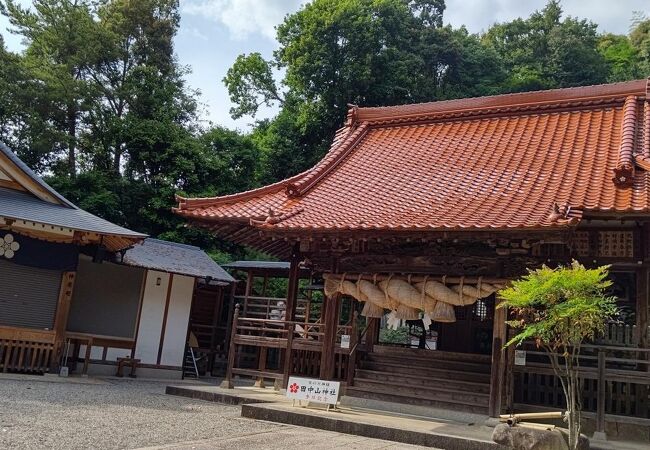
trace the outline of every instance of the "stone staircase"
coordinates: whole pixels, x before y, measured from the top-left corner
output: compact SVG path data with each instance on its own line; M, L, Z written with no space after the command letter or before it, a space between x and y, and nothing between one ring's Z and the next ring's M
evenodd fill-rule
M356 369L352 386L347 387L346 395L353 397L437 408L442 408L479 414L487 414L489 400L491 356L383 346L376 345L373 352L365 355L361 362L360 367Z

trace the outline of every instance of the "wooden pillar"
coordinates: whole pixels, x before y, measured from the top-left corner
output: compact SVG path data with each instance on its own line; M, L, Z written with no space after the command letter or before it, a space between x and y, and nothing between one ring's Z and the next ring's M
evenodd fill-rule
M325 298L325 313L323 320L325 327L323 342L320 365L320 378L327 380L334 378L335 362L335 355L336 335L339 318L340 305L341 301L341 296L337 293L331 297Z
M286 311L286 320L291 322L295 320L297 306L298 292L300 277L300 268L301 258L298 246L294 246L291 257L290 262L287 296Z
M49 365L54 373L59 370L64 344L64 340L69 312L76 274L74 271L67 271L63 273L61 283L53 327L55 334L53 355Z
M240 305L238 304L235 306L235 310L232 322L229 342L228 361L226 375L220 386L222 388L233 389L234 387L232 381L232 370L235 365L236 355L236 351L237 347L235 342L235 338L237 330L237 324L238 322Z
M644 348L648 348L650 341L650 336L648 336L648 302L649 295L648 290L649 285L648 280L648 269L643 268L636 271L636 322L638 333L639 347Z
M501 407L505 377L506 354L503 348L507 336L506 333L507 329L506 326L507 312L505 308L495 308L493 331L492 358L490 383L489 414L492 417L498 417L501 412ZM494 303L498 305L498 301Z
M605 433L605 419L606 397L606 384L605 380L606 368L605 352L602 348L598 350L598 367L597 390L596 426L596 433Z
M346 372L346 376L347 386L352 386L358 358L357 357L358 353L357 349L358 345L359 334L358 323L358 311L355 310L353 313L352 323L352 327L350 343L350 352L348 356L348 364Z
M375 345L379 343L380 325L380 318L367 318L367 330L365 338L365 346L367 351L372 352Z

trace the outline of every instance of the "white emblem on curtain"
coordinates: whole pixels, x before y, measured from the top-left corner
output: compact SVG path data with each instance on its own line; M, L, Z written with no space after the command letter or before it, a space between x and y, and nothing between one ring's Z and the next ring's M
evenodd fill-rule
M6 259L10 259L14 257L15 253L20 249L20 244L14 240L14 236L11 234L5 234L4 238L0 239L0 256L4 256Z

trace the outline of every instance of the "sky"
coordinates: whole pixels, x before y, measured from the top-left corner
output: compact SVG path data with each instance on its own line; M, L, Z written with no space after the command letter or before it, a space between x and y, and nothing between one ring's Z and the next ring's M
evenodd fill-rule
M233 120L228 111L231 107L227 91L221 80L238 55L243 53L260 52L264 58L270 58L277 47L274 28L288 14L297 11L306 0L180 0L181 10L181 24L175 43L180 64L189 66L193 72L186 77L189 87L200 90L202 107L201 116L205 125L211 123L242 130L250 129L251 117ZM544 7L546 0L447 0L443 21L457 27L465 25L470 32L478 33L487 29L492 24L530 15L534 11ZM599 31L627 35L634 11L643 12L650 16L650 4L645 0L562 0L565 15L588 19L599 24ZM6 30L9 25L4 17L0 17L0 30L9 49L13 51L21 51L20 37L10 35ZM261 111L256 118L272 117L277 111L272 107ZM25 4L30 4L30 0L20 0Z

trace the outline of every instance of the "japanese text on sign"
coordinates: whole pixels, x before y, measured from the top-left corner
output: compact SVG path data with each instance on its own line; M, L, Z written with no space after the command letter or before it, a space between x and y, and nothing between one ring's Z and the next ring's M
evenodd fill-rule
M312 402L316 402L335 405L338 400L340 386L340 382L322 380L296 377L290 377L288 382L286 395L288 399L299 400L304 400Z

